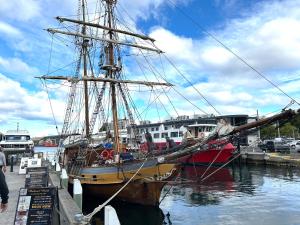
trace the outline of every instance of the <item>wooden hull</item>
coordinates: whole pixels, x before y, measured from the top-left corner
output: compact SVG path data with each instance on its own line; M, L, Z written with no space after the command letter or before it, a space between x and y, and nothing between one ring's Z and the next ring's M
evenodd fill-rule
M159 204L160 196L162 189L166 183L161 181L153 181L149 182L140 180L138 180L128 184L116 197L114 200L123 201L131 203L145 205L158 206ZM109 184L103 185L91 184L87 184L83 185L84 195L87 195L107 199L117 192L124 184L122 183L120 184Z
M160 164L154 159L143 162L132 162L123 164L121 168L116 165L107 165L96 167L87 167L81 168L78 175L69 174L69 182L72 183L74 178L79 178L82 185L84 194L108 199L110 197L123 187L130 178L133 177L132 181L117 195L115 199L132 203L156 206L159 204L160 194L164 185L178 173L178 169L176 168L176 164L170 163L164 163ZM139 169L139 173L135 174Z

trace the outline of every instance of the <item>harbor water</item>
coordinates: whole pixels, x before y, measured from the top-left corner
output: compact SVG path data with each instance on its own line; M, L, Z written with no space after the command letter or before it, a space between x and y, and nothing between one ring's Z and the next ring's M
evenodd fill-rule
M163 199L159 208L133 205L122 203L111 203L116 210L122 225L161 225L165 224L182 225L269 225L300 225L300 170L296 168L275 167L254 165L256 166L242 165L222 169L217 172L201 183L199 179L207 167L185 167L181 174L181 182L171 185L165 186L162 195ZM88 213L95 207L102 202L94 199L86 199L85 209ZM93 224L103 224L103 214L97 214L98 218L94 219ZM211 168L206 174L208 175L217 168Z
M190 166L184 167L177 179L178 182L165 186L162 193L160 207L148 207L118 202L112 202L111 205L116 209L121 225L161 225L165 224L182 225L246 225L300 225L300 168L257 165L236 165L220 169L195 166ZM84 213L90 213L94 208L103 203L103 199L91 198L84 196ZM103 224L103 211L93 219L93 224L98 225ZM42 151L46 154L55 150L55 148L39 148L35 151ZM200 178L204 172L205 174L201 179L205 181L200 181Z

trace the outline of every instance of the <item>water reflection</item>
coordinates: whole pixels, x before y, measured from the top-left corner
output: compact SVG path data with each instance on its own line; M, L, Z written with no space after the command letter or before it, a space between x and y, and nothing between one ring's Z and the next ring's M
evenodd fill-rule
M218 191L228 190L232 189L234 184L232 174L230 170L226 168L222 168L222 169L214 167L209 168L199 166L195 167L191 166L187 166L189 167L184 167L181 173L180 178L177 184L173 185L167 185L162 194L163 197L169 188L171 188L170 193L172 195L176 198L180 196L184 198L186 202L194 205L200 205L219 204L220 200L219 200L217 195ZM206 180L201 181L201 177L205 179ZM208 176L207 180L204 178Z
M264 166L249 166L242 165L222 169L214 167L207 170L207 167L195 167L191 166L183 168L176 183L166 185L162 193L162 202L159 208L134 205L123 203L111 203L116 210L122 225L154 225L171 224L175 225L188 224L198 225L203 224L272 224L276 225L291 224L298 224L300 217L298 211L300 207L300 194L298 193L300 181L300 171L296 168L268 167ZM103 201L85 199L84 208L86 212L90 212ZM99 214L94 220L93 224L103 224L103 214ZM202 178L209 177L202 182L200 178L205 173Z
M140 225L162 225L165 217L162 210L159 207L145 206L138 205L121 202L113 202L109 203L114 207L118 215L121 225L133 225L131 224ZM85 196L83 206L85 213L89 213L100 204L101 204L107 199L92 199ZM93 225L104 225L104 215L103 210L96 215L92 222Z

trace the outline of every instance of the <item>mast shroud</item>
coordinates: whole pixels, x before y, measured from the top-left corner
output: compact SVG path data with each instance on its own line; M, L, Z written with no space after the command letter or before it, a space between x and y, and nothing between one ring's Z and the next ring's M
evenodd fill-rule
M56 17L56 19L62 22L64 21L71 22L84 25L89 26L106 30L111 31L128 35L140 38L144 40L149 40L153 42L156 40L148 36L134 33L133 32L129 32L127 31L114 28L108 27L98 24L87 22L82 21L78 20L61 17Z
M58 33L72 36L85 38L90 39L98 40L107 42L109 43L123 45L137 48L141 49L155 52L159 53L163 53L163 51L157 48L154 48L143 46L136 44L123 42L115 40L102 38L98 37L91 36L85 35L79 33L62 31L61 30L53 29L50 28L45 30L49 31L47 32L54 33Z

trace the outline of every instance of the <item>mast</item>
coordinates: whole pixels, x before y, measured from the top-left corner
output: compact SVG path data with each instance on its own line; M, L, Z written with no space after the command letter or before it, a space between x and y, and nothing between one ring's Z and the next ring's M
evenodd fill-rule
M89 114L88 103L89 105L88 98L88 85L86 80L83 81L84 87L84 91L85 109L85 129L86 137L88 137L90 132L89 131ZM84 38L83 39L82 47L83 51L83 73L83 78L85 78L88 76L87 73L87 49L89 40ZM85 22L85 0L82 0L82 14L83 22ZM85 35L86 35L86 26L84 23L82 29L82 34Z
M112 108L113 123L114 131L114 144L115 148L118 153L120 152L119 143L119 137L118 118L117 110L116 95L116 88L115 83L110 83L111 90ZM105 0L107 4L108 10L108 27L110 28L109 33L109 38L113 40L113 32L111 28L113 28L112 22L113 24L113 8L114 0ZM110 66L108 70L108 77L113 78L115 78L115 71L111 70L113 69L114 61L114 47L112 43L108 43L109 64Z

